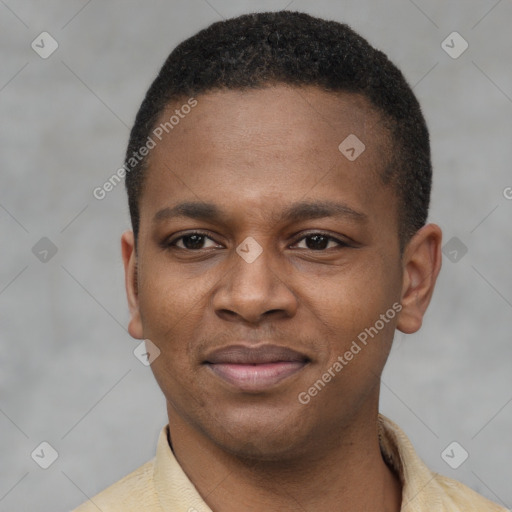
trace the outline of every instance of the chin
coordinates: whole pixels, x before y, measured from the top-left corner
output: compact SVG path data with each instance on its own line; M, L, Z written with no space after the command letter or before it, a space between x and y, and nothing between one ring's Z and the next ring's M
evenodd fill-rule
M311 436L308 431L308 426L303 418L299 419L290 411L282 410L280 414L267 408L264 412L255 411L251 414L241 414L239 410L217 416L214 421L206 422L207 428L203 428L203 432L218 446L224 451L228 452L239 458L263 461L279 461L292 460L298 456Z
M220 439L218 443L219 447L240 459L244 459L256 462L278 462L282 463L288 460L291 461L297 457L297 444L289 435L275 436L271 440L260 432L258 437L253 435L249 436L246 434L237 438L230 437L229 439Z

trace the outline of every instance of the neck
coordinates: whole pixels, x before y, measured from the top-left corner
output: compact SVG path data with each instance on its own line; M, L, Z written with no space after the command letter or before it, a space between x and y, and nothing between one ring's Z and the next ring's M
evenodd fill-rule
M373 420L360 425L343 428L329 439L323 439L322 444L311 442L315 449L284 461L269 461L240 458L224 450L187 423L169 407L170 431L173 451L181 467L208 505L215 511L228 512L243 510L247 512L313 510L319 509L356 512L368 511L399 512L401 502L401 486L397 477L383 460L378 440L377 415L376 411Z

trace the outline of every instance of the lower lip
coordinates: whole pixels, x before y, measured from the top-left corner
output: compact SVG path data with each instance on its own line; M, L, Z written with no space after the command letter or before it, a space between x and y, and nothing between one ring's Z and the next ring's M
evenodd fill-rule
M284 379L299 372L307 363L295 361L293 362L282 362L259 364L255 365L247 364L233 364L221 363L213 364L209 363L208 365L213 371L217 375L229 383L245 391L263 391L272 387Z

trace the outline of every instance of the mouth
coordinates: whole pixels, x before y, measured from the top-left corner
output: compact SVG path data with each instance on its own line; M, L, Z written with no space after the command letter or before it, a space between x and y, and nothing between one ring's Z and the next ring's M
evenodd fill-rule
M214 374L225 382L245 392L260 392L265 391L275 386L280 382L300 372L311 360L305 355L291 349L274 345L262 345L257 347L242 345L232 345L212 352L203 363L209 367Z

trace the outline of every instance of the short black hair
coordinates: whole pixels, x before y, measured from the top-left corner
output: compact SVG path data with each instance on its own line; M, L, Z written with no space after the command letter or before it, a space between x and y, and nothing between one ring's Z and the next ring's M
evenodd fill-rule
M412 235L426 223L428 212L432 179L429 134L419 103L400 70L380 51L376 49L346 24L322 19L301 12L280 11L248 14L214 23L178 45L168 57L145 95L131 131L125 159L126 183L131 220L136 241L139 229L139 204L143 189L147 157L142 158L138 152L147 142L165 108L173 101L220 89L245 90L280 84L299 86L316 86L331 92L349 92L362 94L380 114L390 135L391 145L381 176L383 183L392 185L398 199L398 232L401 252Z

